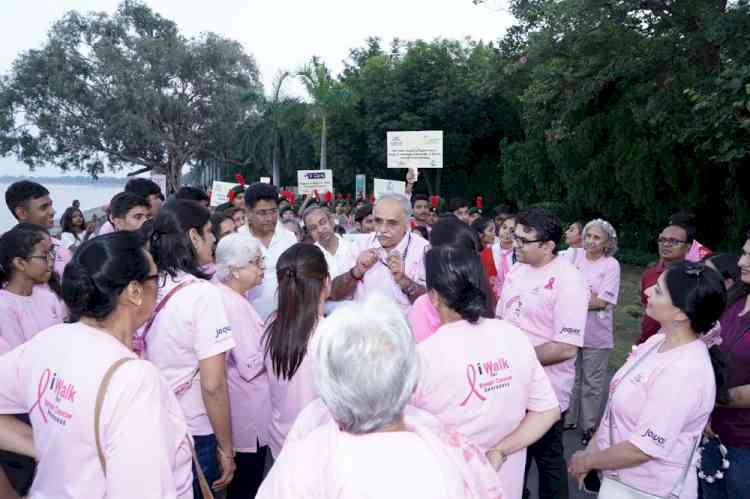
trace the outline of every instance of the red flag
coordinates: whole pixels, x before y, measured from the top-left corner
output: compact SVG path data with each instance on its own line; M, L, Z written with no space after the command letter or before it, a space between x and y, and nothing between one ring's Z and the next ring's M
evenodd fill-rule
M430 197L431 203L431 208L433 209L437 209L439 202L440 198L438 197L440 196L434 195Z
M341 193L337 193L336 198L337 200L341 200L343 199L343 195Z
M246 184L245 179L241 174L238 173L234 175L237 183L243 186Z
M324 193L324 200L326 203L330 203L332 199L332 193L327 191L327 192Z
M346 198L349 201L351 201L352 197L352 194L351 193L347 193Z
M291 205L296 205L296 194L293 192L289 192L289 200Z
M476 206L480 211L483 207L483 197L481 196L477 196L476 199Z
M230 190L228 194L228 201L231 203L233 203L236 197L236 193L237 194L234 190Z
M374 204L375 202L375 197L374 192L372 195L371 193L370 200L371 204Z

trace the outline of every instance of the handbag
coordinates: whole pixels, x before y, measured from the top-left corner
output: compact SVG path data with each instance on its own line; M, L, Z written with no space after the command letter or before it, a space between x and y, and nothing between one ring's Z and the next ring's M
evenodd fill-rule
M695 453L700 439L699 437L695 437L692 450L688 459L677 482L667 496L658 496L628 485L614 477L604 475L601 482L601 487L597 497L600 499L660 499L679 498L688 474ZM612 392L609 400L607 410L609 422L609 435L610 447L614 446L612 403L614 395L619 385L619 382ZM649 350L632 365L623 375L620 379L620 383L647 357L662 345L663 342L657 344Z
M103 454L100 438L100 423L101 413L107 390L114 372L121 366L134 358L127 357L118 360L107 370L102 380L98 391L95 405L94 426L95 438L98 457L105 478L107 473L106 466L106 461ZM191 452L194 467L197 473L201 494L203 499L215 499L197 458L190 436L186 434L185 439Z

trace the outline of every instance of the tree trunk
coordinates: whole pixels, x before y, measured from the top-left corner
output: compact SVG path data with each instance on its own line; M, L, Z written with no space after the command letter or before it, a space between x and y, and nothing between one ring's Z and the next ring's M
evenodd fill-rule
M278 135L275 131L274 135L274 139L272 155L272 179L273 185L280 187L280 179L279 154Z
M166 171L165 171L167 183L167 192L164 193L165 197L172 193L176 192L179 188L181 184L182 161L178 159L170 159Z
M327 119L324 113L322 120L321 138L320 147L320 169L323 170L327 169L327 160L326 156L327 146Z

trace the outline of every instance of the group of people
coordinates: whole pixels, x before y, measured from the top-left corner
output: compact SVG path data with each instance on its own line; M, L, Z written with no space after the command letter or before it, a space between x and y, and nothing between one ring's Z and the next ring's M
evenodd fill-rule
M270 184L257 183L236 188L227 204L211 209L207 192L187 186L166 199L156 183L133 178L110 202L108 220L98 227L87 224L77 207L65 211L62 239L51 236L55 212L49 190L31 181L16 182L6 190L6 203L20 223L0 237L0 380L0 449L33 458L37 467L28 497L261 498L336 497L525 498L530 465L537 465L539 498L567 498L569 477L606 498L623 488L642 497L740 497L750 493L748 478L750 327L744 316L750 307L750 233L741 258L693 252L695 233L686 217L675 216L658 237L661 261L643 276L644 336L609 384L607 369L620 283L617 231L604 219L573 223L566 231L556 214L540 207L515 212L501 205L486 219L461 198L449 201L446 212L438 215L425 195L388 194L371 203L320 203L310 197L297 209ZM563 431L578 428L585 448L565 461ZM15 497L4 473L0 473L0 497Z

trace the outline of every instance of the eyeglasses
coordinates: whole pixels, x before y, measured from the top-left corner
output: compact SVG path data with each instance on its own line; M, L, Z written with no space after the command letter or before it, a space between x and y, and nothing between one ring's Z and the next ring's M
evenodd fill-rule
M265 218L266 217L270 217L278 214L279 211L278 208L273 208L271 209L262 209L252 210L252 213L257 216Z
M675 238L658 237L657 241L659 245L668 246L670 247L679 245L684 244L687 242L683 240L673 239Z
M522 246L533 243L542 243L547 242L541 239L533 240L529 240L519 236L513 235L512 240Z
M27 258L30 259L38 259L48 261L54 261L56 256L56 252L54 250L50 250L45 254L47 255L32 255Z

